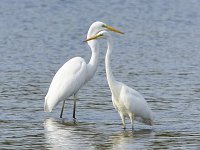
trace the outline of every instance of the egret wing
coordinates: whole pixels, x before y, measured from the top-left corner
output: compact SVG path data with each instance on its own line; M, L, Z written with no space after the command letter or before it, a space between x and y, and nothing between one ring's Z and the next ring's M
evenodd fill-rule
M140 116L146 118L148 118L150 111L146 101L142 95L137 91L125 85L124 84L122 92L120 96L123 97L124 104L126 108L132 112L134 112L135 117L136 116Z
M85 82L87 70L86 64L85 60L80 57L76 57L71 59L67 62L58 70L53 79L50 86L47 94L45 98L45 104L46 102L50 110L48 111L51 111L55 105L57 105L58 102L65 99L66 98L77 92L80 88Z

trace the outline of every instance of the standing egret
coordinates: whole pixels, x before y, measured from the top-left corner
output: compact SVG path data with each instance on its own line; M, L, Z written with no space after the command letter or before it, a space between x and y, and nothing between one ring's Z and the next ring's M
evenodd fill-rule
M153 115L151 110L148 106L147 102L146 101L140 93L124 84L120 82L116 81L112 73L111 68L110 61L112 50L113 45L113 41L111 35L106 31L101 31L96 35L86 40L87 41L94 40L102 37L103 38L107 39L107 44L108 46L106 55L105 59L106 73L107 79L112 95L112 101L115 108L119 113L120 116L122 120L124 130L126 127L125 122L125 118L128 117L130 118L132 126L132 130L133 128L133 121L135 120L149 125L153 125Z
M97 69L98 60L99 52L99 47L96 41L92 41L88 42L88 44L91 48L92 54L91 58L88 64L87 64L83 58L79 57L75 57L66 62L57 72L53 78L52 82L51 83L47 94L45 98L44 109L45 112L51 112L54 107L61 101L63 101L63 103L61 111L60 118L62 118L63 109L64 109L65 100L69 97L73 95L74 96L74 100L73 117L75 120L76 101L79 89L87 82L93 77ZM116 29L101 22L98 21L93 23L90 27L88 31L87 38L88 38L96 34L101 31L106 30L107 30L123 34L123 33Z

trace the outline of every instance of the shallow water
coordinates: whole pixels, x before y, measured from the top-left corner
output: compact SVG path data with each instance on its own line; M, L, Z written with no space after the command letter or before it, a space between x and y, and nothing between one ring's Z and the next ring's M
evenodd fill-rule
M108 2L57 0L58 1L41 0L0 0L0 51L1 55L0 64L0 131L0 149L117 149L200 149L200 143L200 79L200 58L200 1L179 0L175 1L168 0L148 1L121 1L112 0ZM100 20L125 32L123 36L113 34L115 48L112 55L112 69L117 80L121 81L134 88L144 95L155 115L156 124L151 127L135 122L135 130L131 131L130 121L127 120L127 131L122 129L121 121L111 102L111 95L105 78L104 59L106 48L106 43L101 41L100 61L98 71L90 82L80 90L77 105L77 119L75 123L72 117L72 100L67 101L63 119L59 118L61 104L56 107L52 113L43 113L43 107L44 99L53 76L60 66L69 59L75 56L80 56L89 61L91 53L87 44L82 42L86 37L87 30L93 21Z

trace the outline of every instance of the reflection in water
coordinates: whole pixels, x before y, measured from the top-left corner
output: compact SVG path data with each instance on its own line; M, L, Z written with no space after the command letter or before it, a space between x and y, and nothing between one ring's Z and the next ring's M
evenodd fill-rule
M44 123L44 127L46 131L45 130L45 135L48 145L47 147L49 147L53 149L65 149L66 147L69 148L73 148L73 149L77 148L77 144L81 145L79 146L81 147L85 147L84 142L83 144L82 139L78 133L77 135L74 131L76 124L77 123L65 123L64 120L60 121L52 119L46 119Z
M133 147L136 148L145 148L145 145L138 144L137 140L142 138L143 139L149 138L149 137L153 136L153 131L150 129L145 129L143 130L133 131L129 130L131 131L127 131L125 130L120 132L116 134L111 135L110 138L110 143L112 143L112 149L118 149L123 150L132 149Z
M67 122L63 121L65 120L47 119L44 123L46 143L47 143L46 147L54 149L67 149L65 148L77 149L81 148L82 149L86 149L90 148L95 149L130 149L137 146L137 142L133 142L135 139L136 141L142 138L148 138L152 136L152 130L148 129L136 131L123 131L125 130L117 131L110 132L99 130L96 126L96 124L83 123ZM142 148L140 143L138 147Z
M104 141L101 139L104 139L103 134L98 133L98 132L95 128L94 124L91 124L79 122L66 122L63 120L48 119L44 121L45 135L48 145L46 146L55 149L64 149L68 148L75 149L85 149L98 147L99 142Z
M52 149L93 149L116 149L125 150L134 148L135 149L145 149L149 147L156 148L164 147L167 148L180 147L182 143L188 143L188 147L198 145L199 141L199 134L194 133L192 134L182 133L174 130L170 131L155 131L151 129L144 129L132 131L130 130L123 130L117 131L114 129L110 129L109 132L104 127L104 130L100 129L98 123L92 123L76 122L70 121L72 122L66 122L65 120L55 119L46 119L44 123L46 144L45 147ZM99 125L103 127L103 124ZM107 129L110 127L107 125Z

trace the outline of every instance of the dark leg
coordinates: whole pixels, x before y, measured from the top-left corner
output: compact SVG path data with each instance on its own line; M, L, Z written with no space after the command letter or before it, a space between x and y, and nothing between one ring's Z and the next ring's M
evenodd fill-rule
M65 101L64 99L61 111L60 118L62 118L63 111L64 109Z
M73 114L73 118L76 119L75 114L76 110L76 106L77 94L74 94L74 103Z

